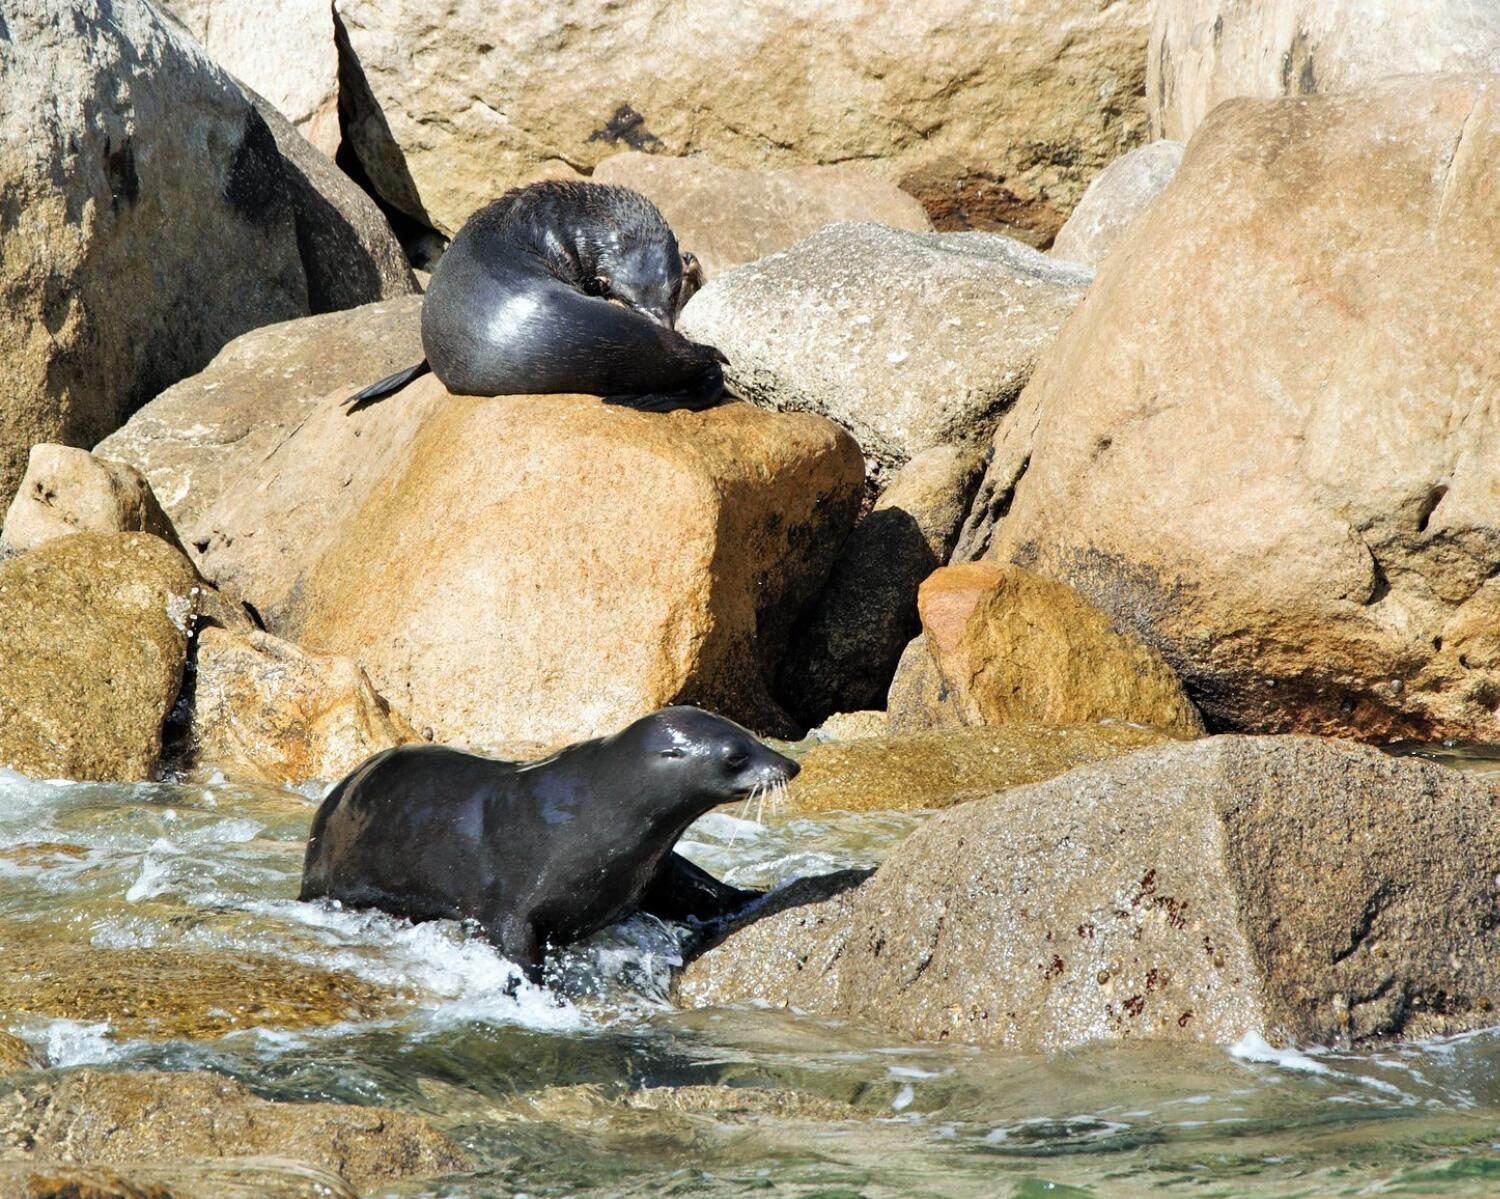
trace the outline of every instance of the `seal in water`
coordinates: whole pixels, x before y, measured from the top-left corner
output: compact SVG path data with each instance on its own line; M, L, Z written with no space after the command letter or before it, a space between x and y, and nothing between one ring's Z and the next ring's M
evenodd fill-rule
M760 896L718 881L671 850L691 822L712 808L791 780L800 767L763 745L747 729L697 708L673 706L638 720L614 736L578 743L539 761L515 764L441 746L412 745L381 751L333 787L315 815L306 852L300 900L331 898L353 907L373 907L415 920L446 918L474 920L497 948L539 983L545 950L574 942L639 909L670 919L717 920Z
M423 302L421 331L426 360L365 388L345 402L355 409L390 394L431 369L451 392L474 395L585 393L644 410L701 409L717 403L723 393L722 354L714 348L689 341L673 328L681 307L703 281L697 258L680 252L673 233L655 206L642 194L623 186L569 181L545 181L512 190L471 216L438 262Z

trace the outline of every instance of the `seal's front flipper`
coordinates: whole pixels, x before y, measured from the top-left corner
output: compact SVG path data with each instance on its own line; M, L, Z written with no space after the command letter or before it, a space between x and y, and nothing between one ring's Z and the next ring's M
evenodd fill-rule
M666 412L677 410L702 411L717 405L726 397L722 368L714 362L698 382L681 391L635 395L613 395L603 397L605 403L633 408L639 411Z
M354 394L344 401L343 405L351 414L399 390L417 378L429 372L431 368L426 359L413 366L394 373Z
M656 878L641 900L640 909L659 918L679 921L691 919L706 922L720 919L743 908L765 894L758 891L740 889L715 878L675 852L667 856Z

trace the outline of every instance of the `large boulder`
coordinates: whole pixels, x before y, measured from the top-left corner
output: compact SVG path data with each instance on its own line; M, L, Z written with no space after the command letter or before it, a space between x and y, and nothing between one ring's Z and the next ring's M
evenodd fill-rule
M0 562L0 759L0 764L37 777L130 782L153 777L161 750L162 725L180 690L190 629L199 604L200 586L192 564L177 550L153 535L81 533L49 541L28 553Z
M697 254L709 279L729 269L789 247L835 221L861 220L918 232L931 232L932 224L920 203L893 183L848 165L804 166L776 170L728 168L702 156L686 158L629 151L604 159L593 173L593 180L632 187L648 196L662 212L683 248Z
M1225 103L1198 133L1173 184L1127 233L994 441L992 460L956 555L987 554L1066 583L1166 657L1211 725L1247 731L1306 731L1374 738L1500 738L1500 535L1493 497L1500 488L1500 443L1487 404L1500 385L1500 224L1494 220L1494 155L1500 152L1500 89L1492 78L1429 76L1396 80L1350 95Z
M1090 184L1083 197L1059 232L1050 250L1053 256L1095 267L1101 263L1124 230L1168 186L1179 168L1185 148L1181 141L1162 140L1134 149L1107 167Z
M20 1087L0 1100L0 1160L98 1165L191 1163L206 1159L269 1156L303 1162L331 1171L358 1189L407 1178L449 1174L473 1168L462 1151L421 1117L384 1108L334 1103L284 1103L259 1098L237 1080L206 1072L108 1072L86 1070Z
M863 478L859 449L827 420L728 404L703 413L645 414L585 397L457 397L428 376L393 399L349 415L335 393L269 458L224 495L206 521L213 529L203 568L256 606L271 632L318 652L354 657L393 706L438 739L483 747L565 740L612 731L637 715L674 701L702 703L768 732L791 729L768 689L794 617L820 587L859 507Z
M419 738L415 730L377 694L363 670L349 658L311 653L256 629L240 634L209 627L197 639L195 684L193 693L192 752L197 762L232 778L286 785L338 779L375 753Z
M9 198L0 233L0 356L7 364L7 391L0 405L0 496L14 493L28 447L42 440L91 445L162 388L201 367L226 340L248 329L308 312L307 284L298 249L294 216L282 186L282 162L266 124L233 80L143 0L118 0L105 9L82 0L17 0L7 5L0 57L7 101L0 111L0 182Z
M880 1025L916 1037L1053 1051L1096 1039L1230 1043L1252 1034L1283 1045L1431 1036L1492 1024L1500 992L1500 822L1491 785L1423 761L1394 759L1370 748L1310 738L1220 738L1148 749L938 813L906 839L868 881L825 902L788 909L752 924L691 965L678 983L681 998L699 1004L753 999Z
M239 477L260 463L288 437L330 392L346 388L348 394L422 358L419 295L259 328L230 342L205 369L163 392L95 448L99 456L131 463L148 478L158 498L188 543L203 539L199 519Z
M832 224L791 248L723 275L692 297L679 323L686 336L718 346L729 358L726 375L741 396L768 407L822 413L850 430L868 455L890 470L933 446L982 443L1024 386L1040 353L1050 344L1093 278L1090 269L1050 258L1010 238L984 233L922 234L861 222Z
M1005 725L859 737L815 745L799 757L800 773L787 789L787 806L797 812L939 809L985 797L1005 789L1054 777L1078 766L1105 760L1170 739L1162 730L1121 723L1064 727L1014 723Z
M338 0L335 8L349 47L348 136L382 197L451 235L478 206L556 159L588 170L619 148L710 155L727 166L754 168L860 161L896 181L916 177L943 203L952 189L1002 192L1052 233L1095 172L1143 138L1147 0L1042 0L1024 5L958 0L906 7L870 0L819 9L764 0L659 0L601 8L588 0L525 8L459 0L436 9L413 0Z
M1014 566L981 562L950 566L935 572L921 584L917 604L923 627L922 645L927 659L913 652L902 658L902 671L934 671L935 684L900 681L891 688L889 714L892 727L899 731L956 725L996 725L1016 722L1067 725L1119 720L1194 735L1203 732L1203 722L1169 665L1132 630L1114 628L1106 616L1065 585Z
M1153 137L1187 140L1217 104L1234 97L1271 98L1355 89L1390 76L1442 72L1500 73L1500 6L1472 0L1363 0L1355 12L1345 0L1163 0L1155 6L1147 63L1147 100Z
M31 447L26 472L0 528L0 545L17 552L28 550L54 538L81 532L148 532L181 549L174 529L144 476L130 464L104 459L77 448L44 443Z
M339 95L339 61L332 4L315 0L262 0L252 5L233 0L163 0L161 7L183 24L217 62L243 84L267 98L307 141L331 159L340 146Z
M981 453L973 447L940 446L921 452L895 474L871 510L841 547L827 584L814 605L797 623L777 681L777 696L808 726L817 726L832 713L882 708L896 666L918 623L916 598L921 581L948 560L982 471Z

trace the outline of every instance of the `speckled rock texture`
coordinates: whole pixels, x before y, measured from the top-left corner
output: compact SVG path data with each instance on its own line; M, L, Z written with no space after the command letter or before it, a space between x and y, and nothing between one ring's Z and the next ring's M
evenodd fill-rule
M843 425L884 469L895 469L921 451L941 445L982 444L1027 382L1039 354L1050 344L1093 278L1089 268L1054 260L1010 238L984 233L922 234L861 222L833 224L789 249L727 273L704 288L686 306L679 325L686 336L719 347L729 359L725 374L740 396L769 408L818 412Z
M1194 137L1175 182L1127 232L994 440L992 460L955 555L1013 563L1069 585L1164 656L1213 728L1258 732L1298 731L1372 739L1500 738L1500 536L1493 497L1500 489L1500 431L1492 401L1500 391L1500 225L1494 218L1500 145L1500 86L1494 77L1428 76L1398 79L1345 95L1224 103Z
M1500 994L1500 826L1497 795L1487 783L1423 761L1394 759L1368 747L1316 739L1221 737L1138 752L939 813L903 842L867 882L826 902L788 909L749 925L690 965L679 980L679 998L696 1005L755 1000L886 1026L902 1036L1052 1051L1096 1040L1234 1042L1252 1033L1280 1044L1354 1042L1449 1033L1491 1024Z
M257 629L240 634L208 627L198 636L192 723L193 756L199 767L213 768L229 778L285 785L340 778L376 752L420 739L415 729L377 693L363 670L350 658L312 653Z
M841 547L828 582L813 607L797 622L777 683L777 696L805 725L816 726L833 713L882 708L900 656L919 625L915 598L922 580L948 560L983 469L981 453L974 447L937 446L919 453L892 476L877 502Z
M352 392L424 357L420 339L420 295L262 327L230 341L202 371L164 391L95 448L100 456L129 462L143 472L188 544L202 537L199 520L228 487L278 447L332 391Z
M1106 167L1090 184L1082 199L1059 232L1051 248L1052 256L1098 268L1129 223L1140 215L1171 182L1179 168L1185 148L1181 141L1162 140L1134 149Z
M217 1158L175 1163L134 1162L121 1166L72 1165L53 1161L0 1163L0 1193L43 1199L358 1199L356 1192L336 1174L287 1160L258 1157L253 1159Z
M198 610L200 586L194 567L180 552L153 535L82 533L52 540L27 553L0 562L0 760L0 764L36 777L128 782L153 778L161 750L162 725L181 687L191 624Z
M892 728L902 731L958 725L1000 725L1017 721L1066 726L1116 719L1195 736L1203 731L1203 722L1170 666L1132 630L1113 628L1108 618L1071 588L1018 567L976 561L937 570L921 584L917 601L923 629L922 646L930 665L915 652L903 658L901 670L936 673L933 682L902 681L892 687L889 712Z
M1187 140L1217 104L1234 97L1270 98L1352 90L1391 76L1443 72L1500 73L1500 7L1485 0L1361 0L1355 9L1342 0L1163 0L1155 6L1148 54L1146 94L1153 137Z
M703 412L641 413L584 396L453 397L430 375L391 399L350 415L331 395L289 440L224 495L208 518L213 530L203 569L255 605L270 631L315 652L351 656L392 706L437 739L495 751L514 742L550 743L609 733L647 712L674 702L697 702L771 734L794 729L769 688L795 617L820 589L861 503L864 464L853 440L829 420L730 403Z
M8 1032L0 1031L0 1079L6 1075L31 1070L43 1069L46 1063L45 1057L24 1040Z
M695 253L709 278L793 245L831 222L859 220L920 232L931 232L932 224L921 205L893 183L858 168L847 166L805 166L782 169L742 169L720 165L704 155L685 158L628 151L605 159L592 172L594 181L629 186L648 196L661 211L683 248Z
M991 795L1008 788L1048 779L1081 765L1102 761L1173 739L1160 730L1125 724L1096 724L1067 727L1008 723L1001 726L941 730L901 735L874 735L816 745L798 758L802 771L787 789L788 810L803 812L940 809Z
M384 1108L328 1103L282 1103L259 1098L238 1081L205 1072L152 1072L110 1073L88 1070L23 1087L0 1100L0 1160L37 1160L79 1165L115 1165L134 1162L164 1163L264 1155L304 1162L335 1173L357 1189L407 1178L436 1176L466 1170L470 1164L459 1148L420 1117Z
M102 458L73 447L43 443L30 448L26 471L6 514L0 540L11 551L26 551L54 538L82 532L146 532L182 550L171 521L163 511L145 477L132 465Z
M920 178L938 203L989 193L1002 210L1030 209L1032 224L1061 223L1095 172L1144 138L1147 0L1031 0L1025 5L959 0L905 6L870 0L820 7L765 0L653 0L603 7L591 0L499 7L481 0L339 0L334 8L347 44L347 134L381 196L450 235L478 206L557 159L587 171L620 148L710 156L728 166L752 168L859 162L897 182Z

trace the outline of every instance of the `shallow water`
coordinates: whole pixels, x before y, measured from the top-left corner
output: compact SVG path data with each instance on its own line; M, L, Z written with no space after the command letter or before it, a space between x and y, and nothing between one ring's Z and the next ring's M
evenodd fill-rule
M425 1114L465 1147L481 1169L472 1177L390 1187L378 1194L475 1199L518 1195L869 1196L1488 1196L1500 1193L1500 1032L1367 1053L1279 1052L1252 1042L1221 1049L1090 1050L1043 1057L959 1047L899 1044L881 1032L760 1009L677 1012L662 999L677 941L671 929L641 917L571 954L563 969L567 999L526 987L515 1000L502 994L511 971L489 948L450 924L420 926L293 902L313 794L233 786L35 784L0 771L0 922L33 921L54 935L115 947L160 946L265 953L351 972L406 997L381 1018L301 1032L246 1029L203 1043L124 1040L107 1025L35 1019L15 1029L51 1054L60 1067L213 1069L237 1076L266 1097L384 1104ZM919 814L801 817L728 811L701 820L682 847L701 864L742 884L766 885L835 867L872 864L921 818ZM712 1114L644 1108L658 1088L709 1085L779 1092L758 1110ZM1450 750L1467 770L1500 771L1494 751Z

